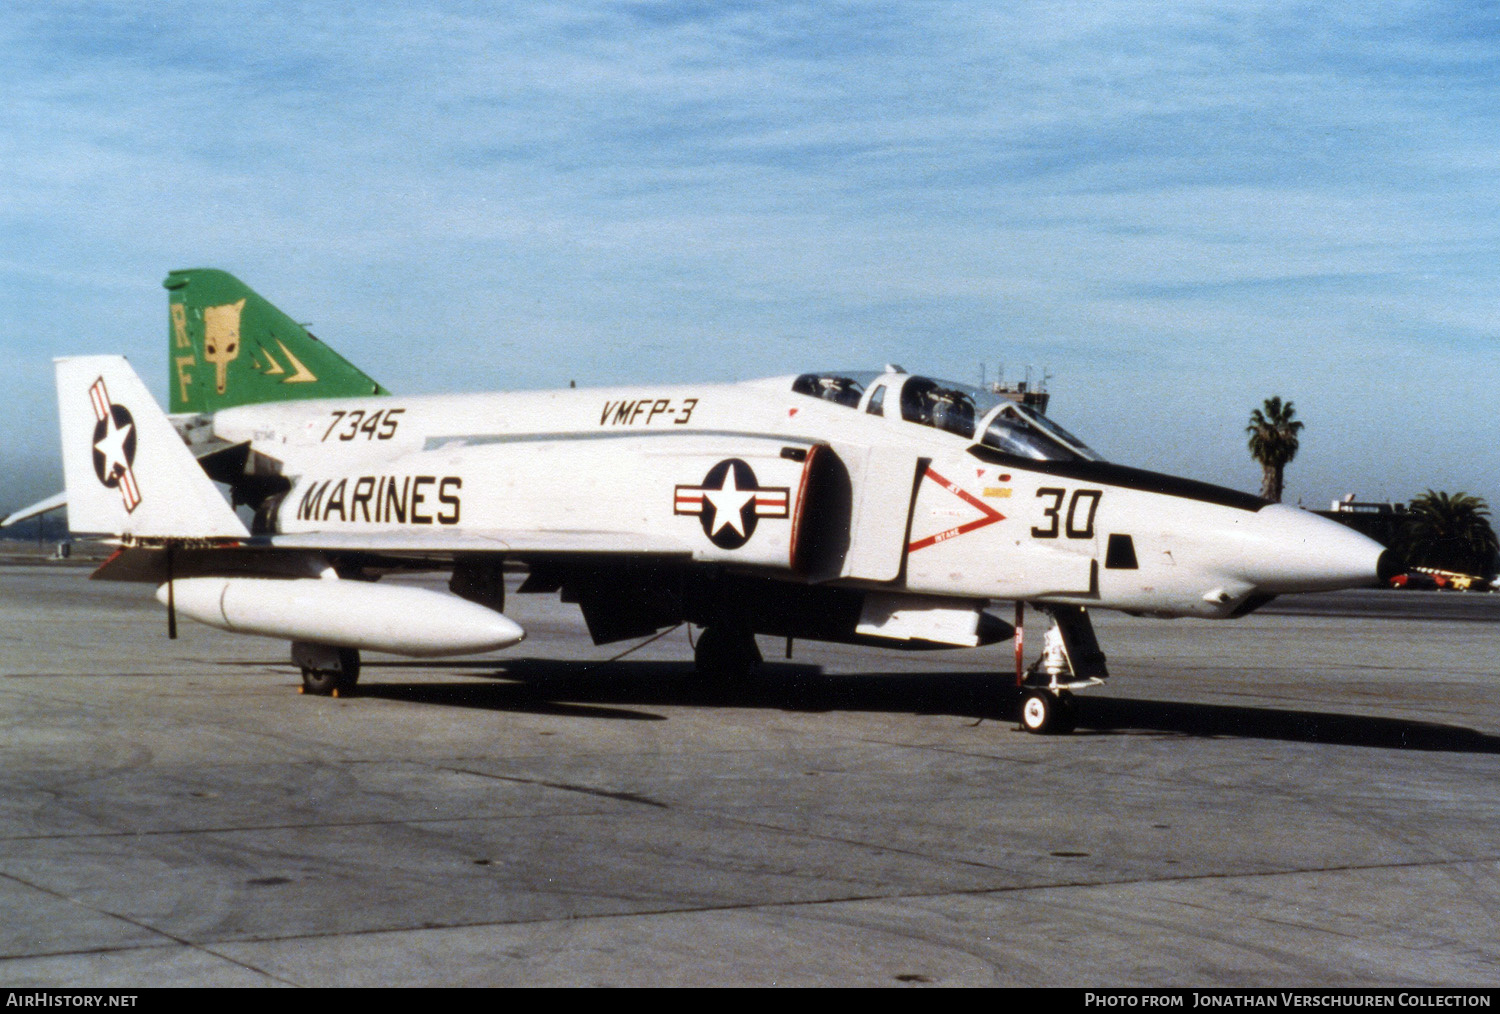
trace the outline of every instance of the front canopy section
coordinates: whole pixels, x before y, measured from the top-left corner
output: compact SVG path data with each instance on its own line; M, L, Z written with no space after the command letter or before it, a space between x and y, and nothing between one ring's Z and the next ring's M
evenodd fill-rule
M863 397L865 385L851 375L836 373L806 373L796 377L792 388L793 392L817 398L847 407L857 408Z

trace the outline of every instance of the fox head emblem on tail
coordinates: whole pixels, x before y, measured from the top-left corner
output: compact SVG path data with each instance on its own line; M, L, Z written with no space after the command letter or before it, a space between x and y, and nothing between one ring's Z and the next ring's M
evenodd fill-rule
M204 358L216 366L216 389L219 394L225 393L228 364L238 356L240 348L240 319L246 300L242 298L234 303L204 307L205 338L204 343Z

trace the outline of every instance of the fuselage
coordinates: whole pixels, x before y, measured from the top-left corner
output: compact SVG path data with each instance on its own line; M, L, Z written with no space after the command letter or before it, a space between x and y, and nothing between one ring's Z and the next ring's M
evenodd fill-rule
M1272 595L1373 584L1383 548L1357 533L1309 513L1223 488L1119 466L1062 448L1055 454L1010 442L994 411L954 419L952 399L917 398L919 377L890 373L838 391L790 377L736 383L281 402L221 410L212 418L215 437L230 443L249 442L262 467L278 471L290 485L264 521L269 533L450 534L492 540L496 549L605 547L616 536L623 550L665 554L812 583L841 583L913 595L1064 603L1173 616L1231 617Z

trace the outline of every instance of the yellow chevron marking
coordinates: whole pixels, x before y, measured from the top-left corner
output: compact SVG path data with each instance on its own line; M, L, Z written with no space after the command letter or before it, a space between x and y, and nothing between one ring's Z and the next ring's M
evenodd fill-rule
M274 376L283 374L285 370L263 346L257 350L264 356L266 361L269 365L264 368L263 372L268 375Z
M281 382L285 384L315 382L318 378L301 362L292 354L284 343L278 339L277 343L284 355L296 372L290 377Z

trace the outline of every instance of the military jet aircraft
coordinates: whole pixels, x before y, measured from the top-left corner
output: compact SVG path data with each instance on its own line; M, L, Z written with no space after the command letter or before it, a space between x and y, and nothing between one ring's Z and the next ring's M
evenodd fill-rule
M56 364L70 529L109 537L120 547L94 577L157 583L173 636L178 612L221 629L287 639L307 693L349 692L365 649L419 657L486 652L516 644L525 633L505 615L504 564L525 567L524 593L556 593L578 605L596 644L644 637L685 622L701 628L694 659L704 677L744 678L760 660L756 634L910 648L976 647L1015 637L1022 726L1037 733L1071 728L1074 692L1108 675L1087 612L1100 607L1156 616L1239 617L1281 594L1377 584L1395 565L1376 542L1318 516L1225 488L1110 463L1044 415L987 391L902 371L821 372L746 382L409 397L394 396L231 275L199 268L169 274L170 418L118 356L65 357ZM1040 606L1053 620L1042 660L1025 671L1017 626L986 610L994 602ZM401 569L450 570L449 593L371 581Z

